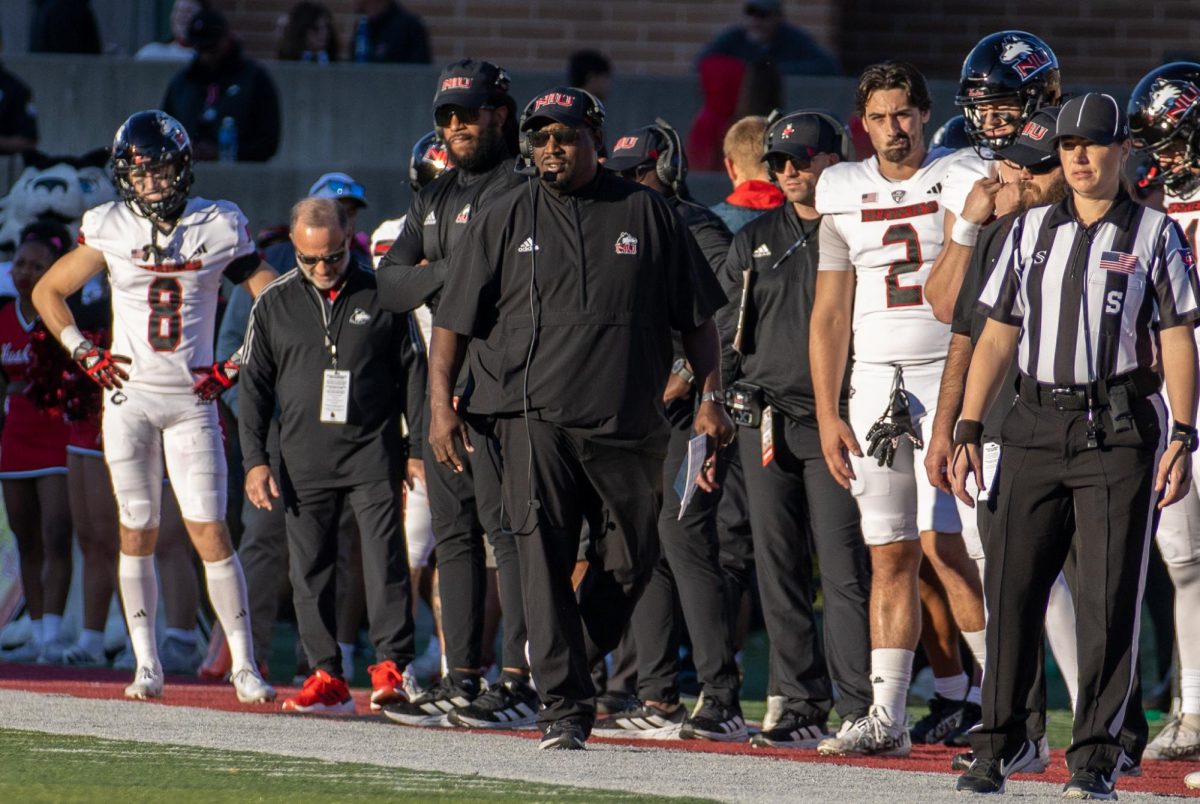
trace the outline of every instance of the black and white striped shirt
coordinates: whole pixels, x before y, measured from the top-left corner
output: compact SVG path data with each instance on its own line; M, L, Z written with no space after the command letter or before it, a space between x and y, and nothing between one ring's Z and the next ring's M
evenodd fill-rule
M979 303L990 308L990 317L1002 323L1021 327L1017 362L1022 372L1045 384L1074 385L1118 377L1139 368L1159 368L1157 330L1188 324L1200 319L1200 295L1193 256L1180 227L1163 213L1142 206L1121 191L1109 211L1089 228L1078 224L1071 197L1055 205L1033 208L1018 218L999 256L996 268L981 294Z

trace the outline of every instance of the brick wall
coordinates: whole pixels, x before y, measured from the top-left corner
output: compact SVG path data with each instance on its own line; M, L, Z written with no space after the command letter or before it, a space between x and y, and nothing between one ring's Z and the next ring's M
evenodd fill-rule
M740 19L742 3L738 0L405 0L404 7L422 16L429 30L435 64L470 55L494 59L509 68L564 71L569 52L586 47L596 48L607 54L620 74L680 74L689 72L696 54L717 32ZM227 14L252 55L267 58L275 52L277 23L296 0L215 0L215 5ZM817 39L832 48L837 30L836 0L808 0L804 4L804 23ZM355 22L353 0L323 0L335 16L344 56Z

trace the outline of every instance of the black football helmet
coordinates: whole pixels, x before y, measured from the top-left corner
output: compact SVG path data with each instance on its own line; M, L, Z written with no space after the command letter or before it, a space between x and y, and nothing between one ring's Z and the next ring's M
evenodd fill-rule
M174 118L160 110L149 110L136 113L127 119L116 132L112 148L112 170L114 179L122 200L132 209L155 222L170 223L178 219L186 204L193 179L192 170L192 150L189 137L183 126ZM131 174L143 171L151 172L170 171L171 183L158 194L159 198L151 200L138 193L131 180Z
M1165 189L1175 197L1188 197L1200 187L1200 138L1200 63L1176 62L1155 69L1142 78L1132 93L1127 109L1133 147L1154 155ZM1173 144L1184 146L1183 164L1163 165L1157 155Z
M409 164L409 173L410 185L414 194L452 167L447 147L435 129L422 136L412 148Z
M1048 105L1058 105L1061 100L1061 75L1056 55L1042 39L1023 31L1007 30L984 37L970 52L964 62L955 104L963 109L967 134L978 152L985 148L994 151L1012 145L1021 129L1037 108ZM1014 99L1022 110L1019 119L1013 121L1015 131L1005 136L984 136L982 115L978 109L978 105Z

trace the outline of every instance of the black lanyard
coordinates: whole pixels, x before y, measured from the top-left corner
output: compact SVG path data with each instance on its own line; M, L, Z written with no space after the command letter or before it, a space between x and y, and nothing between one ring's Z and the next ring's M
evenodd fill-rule
M337 370L337 340L344 322L344 314L331 321L336 325L336 329L331 332L330 328L332 308L334 307L336 300L332 301L327 305L321 291L310 285L316 296L319 315L319 320L324 336L324 343L330 352L333 370ZM344 280L338 292L339 297L345 291L347 282Z

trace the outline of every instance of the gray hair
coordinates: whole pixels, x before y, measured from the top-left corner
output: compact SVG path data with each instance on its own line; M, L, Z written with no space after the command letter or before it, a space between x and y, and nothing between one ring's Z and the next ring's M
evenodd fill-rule
M348 215L344 207L334 199L307 197L297 202L291 209L290 230L294 232L300 225L316 228L339 229L344 233L348 233L350 229L350 223Z

